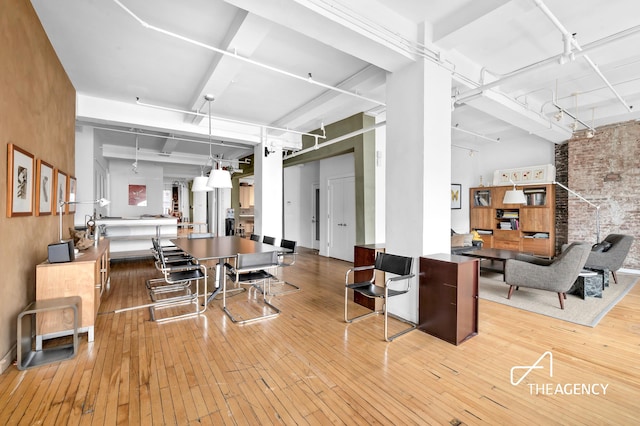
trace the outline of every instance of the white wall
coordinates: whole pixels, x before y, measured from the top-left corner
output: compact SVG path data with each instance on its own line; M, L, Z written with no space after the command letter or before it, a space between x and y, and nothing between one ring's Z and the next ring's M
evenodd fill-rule
M375 185L376 189L375 200L375 210L376 214L375 223L375 243L384 243L386 240L386 195L385 174L386 160L385 156L386 148L386 126L381 126L375 130L376 157L375 178ZM386 114L382 114L376 117L376 123L386 120Z
M302 212L302 204L303 200L302 193L302 184L301 180L303 165L295 165L297 166L288 167L283 170L284 187L283 198L284 208L283 206L284 218L284 222L283 237L290 240L297 241L299 245L303 245L301 239L302 231L302 223L307 221Z
M111 202L110 206L110 215L118 217L137 217L144 214L148 214L155 215L163 213L163 168L159 166L154 166L147 163L139 162L137 175L132 170L131 162L124 160L111 160L109 163L109 171L110 181L108 198ZM146 185L147 206L130 206L128 203L128 193L129 185Z

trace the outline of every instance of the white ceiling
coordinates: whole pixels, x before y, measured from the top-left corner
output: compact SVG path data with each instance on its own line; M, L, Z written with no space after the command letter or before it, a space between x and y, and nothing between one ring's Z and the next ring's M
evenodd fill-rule
M161 152L165 162L188 163L186 175L205 162L210 153L234 160L251 153L260 136L259 128L220 121L218 117L307 132L362 111L377 114L384 112L386 74L406 66L424 56L429 60L439 57L442 65L451 70L454 79L452 144L478 149L499 140L502 145L516 139L561 142L571 137L572 116L578 118L577 131L639 117L624 106L640 105L640 4L635 0L431 0L157 0L31 0L34 7L62 63L78 93L78 124L97 125L96 138L114 158L133 158L137 131L141 160L156 160ZM213 144L209 145L206 93L216 96L211 105ZM576 43L565 52L561 29L575 36ZM270 129L267 134L293 140L300 137ZM426 49L415 48L422 29L427 35ZM560 108L565 111L559 122L554 117ZM200 116L182 113L199 110ZM138 100L153 107L135 104Z

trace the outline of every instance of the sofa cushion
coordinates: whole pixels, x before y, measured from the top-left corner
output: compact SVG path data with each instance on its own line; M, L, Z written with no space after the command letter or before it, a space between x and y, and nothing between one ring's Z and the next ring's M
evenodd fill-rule
M456 234L451 236L451 247L468 247L472 246L472 242L473 236L472 234Z

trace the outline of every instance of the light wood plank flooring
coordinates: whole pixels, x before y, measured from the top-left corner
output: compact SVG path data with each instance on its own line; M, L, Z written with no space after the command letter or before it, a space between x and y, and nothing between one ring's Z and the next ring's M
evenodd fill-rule
M594 328L583 327L480 300L480 334L457 347L416 330L390 343L383 342L382 317L370 318L348 325L343 322L343 279L350 264L303 251L295 265L284 272L286 279L300 286L302 291L272 298L272 303L283 310L279 318L243 325L232 324L221 310L221 302L215 299L201 317L163 323L151 322L148 308L113 314L115 309L149 302L144 280L158 275L149 260L113 263L110 292L104 294L93 344L81 335L80 354L73 359L21 372L11 366L0 378L0 424L88 425L139 424L178 425L205 424L252 425L275 424L397 424L470 425L499 424L626 425L640 422L640 284ZM530 385L563 384L606 384L606 394L593 395L532 394ZM518 386L510 385L510 367L533 364L546 351L553 352L553 378L545 370L535 370ZM246 301L246 293L233 298L234 303Z

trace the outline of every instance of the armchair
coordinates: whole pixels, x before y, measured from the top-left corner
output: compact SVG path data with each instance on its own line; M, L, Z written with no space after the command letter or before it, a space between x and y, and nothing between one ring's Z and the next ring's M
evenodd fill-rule
M568 292L584 267L590 252L589 246L581 243L573 243L553 260L549 260L521 254L514 259L507 260L505 264L505 283L510 286L507 298L511 299L515 287L525 287L557 292L561 309L564 309L564 300Z
M607 270L611 271L615 283L617 283L616 271L621 268L623 263L629 252L634 239L632 235L616 234L610 234L590 252L585 267L589 269L600 270ZM598 249L602 246L602 250Z

